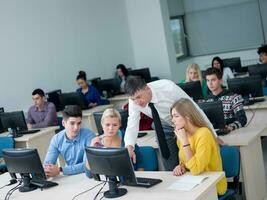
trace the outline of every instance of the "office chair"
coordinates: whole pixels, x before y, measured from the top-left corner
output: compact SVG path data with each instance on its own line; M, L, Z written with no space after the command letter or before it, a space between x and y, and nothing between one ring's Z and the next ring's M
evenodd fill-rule
M224 171L227 178L233 178L233 187L231 188L228 187L226 192L224 195L219 197L219 200L226 200L230 198L234 198L235 195L238 194L239 188L239 181L240 161L240 153L238 148L236 147L224 145L223 145L221 146L220 147L220 152L222 160L223 168Z
M101 124L101 120L103 113L104 112L97 112L93 113L93 114L95 121L95 123L97 128L98 134L101 135L103 134L103 130ZM128 111L126 110L119 109L118 112L120 113L121 117L121 127L120 129L124 131L126 130L127 124L128 115Z
M157 171L158 169L158 161L156 151L153 147L149 146L141 146L143 147L139 147L140 151L141 154L143 158L144 170L147 171Z
M3 155L2 150L8 148L14 148L15 144L14 139L13 137L5 136L1 137L0 138L0 171L2 172L6 171L6 166L3 162L2 164L3 159Z

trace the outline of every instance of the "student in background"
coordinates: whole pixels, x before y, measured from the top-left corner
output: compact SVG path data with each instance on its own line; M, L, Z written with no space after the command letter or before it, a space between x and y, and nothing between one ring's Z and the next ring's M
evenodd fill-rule
M190 63L187 67L186 74L186 79L181 82L182 83L184 83L194 81L200 81L202 88L202 92L205 99L207 96L208 90L206 82L206 80L202 78L202 75L199 65L195 63L191 64Z
M123 147L125 146L124 141L124 132L120 131L121 122L121 118L120 114L116 109L110 108L104 111L101 119L101 123L103 130L104 134L93 139L90 146L103 148L101 147L116 148ZM138 146L136 144L134 149L136 156L135 160L133 160L134 169L139 171L143 171L144 170L143 163L143 159ZM87 164L87 169L86 175L90 177L89 166L88 162Z
M124 66L126 65L120 64L118 66L117 64L116 70L117 74L117 78L120 86L120 91L124 93L125 91L124 87L125 83L129 76L129 73L126 67Z
M77 89L77 92L81 93L84 95L84 99L85 103L88 107L94 107L98 105L102 105L103 103L101 99L100 95L96 88L93 86L88 84L87 81L86 74L84 71L80 71L76 78L77 83L80 87L81 88Z
M259 47L257 52L259 55L259 61L263 64L267 64L267 45L262 45L264 46Z
M221 70L222 74L223 86L228 87L227 80L233 78L234 78L234 76L231 69L229 67L225 66L224 67L223 60L219 57L215 57L212 59L212 63L211 66L220 70Z
M222 88L222 76L221 71L215 68L208 68L206 71L206 78L208 87L211 92L210 96L208 96L208 101L218 101L218 100L222 102L225 121L227 125L226 128L230 131L243 127L247 122L247 120L245 112L243 109L243 100L241 96L230 91Z
M179 149L179 154L180 164L174 168L173 173L176 176L181 176L188 170L194 175L198 175L204 172L211 171L223 171L222 164L219 147L213 134L208 125L199 111L189 99L181 98L171 108L172 121L174 125L175 129L175 134L177 138L177 145ZM227 181L225 176L216 185L218 195L222 195L226 192L227 188Z
M48 177L54 177L59 175L62 171L63 175L71 175L85 172L85 163L86 159L85 152L85 147L89 145L91 141L95 136L93 132L85 128L81 128L82 118L82 112L80 107L75 105L70 106L66 106L62 113L63 117L62 125L66 128L55 135L52 139L44 162L44 168L45 172ZM64 167L58 167L56 164L59 155L62 155L66 164Z
M28 112L27 121L27 125L29 129L34 128L44 128L50 126L56 126L57 124L57 115L55 106L53 103L45 101L45 94L43 90L41 89L35 89L32 93L32 97L34 104L34 105L29 108Z

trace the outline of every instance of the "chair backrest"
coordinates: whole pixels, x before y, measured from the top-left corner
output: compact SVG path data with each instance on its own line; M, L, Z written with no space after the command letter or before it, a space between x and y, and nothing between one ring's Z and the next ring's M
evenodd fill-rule
M220 152L222 160L223 168L223 169L225 172L227 178L235 177L239 177L240 165L240 153L238 148L236 147L225 145L221 145L220 148Z
M100 136L101 135L103 134L103 130L101 124L101 120L103 113L104 112L97 112L93 113L93 114L95 121L97 130ZM124 131L125 131L127 126L128 112L127 110L118 109L119 114L120 112L121 118L121 127L120 129Z
M3 156L2 150L8 148L14 148L14 139L13 137L5 136L1 137L0 135L0 158L4 157Z
M156 151L153 147L147 146L143 146L139 148L140 150L140 152L143 158L142 157L143 161L144 169L146 171L157 171L158 169L158 161Z

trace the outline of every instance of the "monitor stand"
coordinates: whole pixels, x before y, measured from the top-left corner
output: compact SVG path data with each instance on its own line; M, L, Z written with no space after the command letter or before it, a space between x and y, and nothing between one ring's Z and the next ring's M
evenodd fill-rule
M36 186L32 184L31 183L31 178L29 174L21 174L22 180L22 184L19 188L19 191L22 192L27 192L32 191L38 188L36 187L38 186Z
M104 193L104 197L107 198L115 198L125 195L127 193L127 189L123 188L118 188L118 182L116 178L117 177L107 177L108 179L109 186L109 190L105 192Z

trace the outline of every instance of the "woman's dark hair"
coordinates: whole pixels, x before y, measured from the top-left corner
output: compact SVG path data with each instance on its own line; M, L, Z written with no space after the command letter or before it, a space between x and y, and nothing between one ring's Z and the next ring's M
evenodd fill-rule
M129 74L129 73L125 65L121 64L117 65L116 69L121 69L121 70L125 77L126 75L126 78Z
M83 71L79 71L79 73L76 78L76 80L83 79L81 80L87 81L86 74L87 73Z
M223 61L220 57L217 56L212 59L211 67L213 67L213 64L215 60L219 62L221 67L221 71L223 72L223 70L224 66Z

